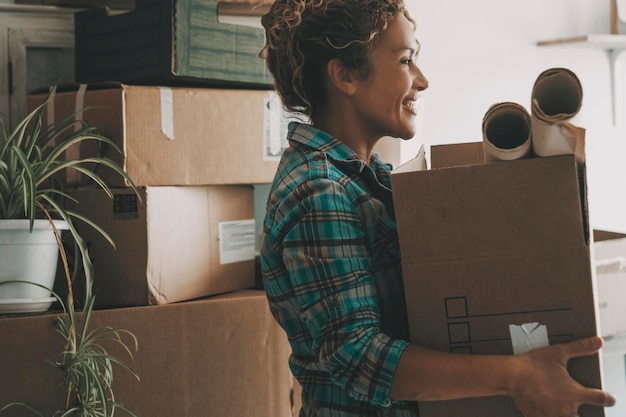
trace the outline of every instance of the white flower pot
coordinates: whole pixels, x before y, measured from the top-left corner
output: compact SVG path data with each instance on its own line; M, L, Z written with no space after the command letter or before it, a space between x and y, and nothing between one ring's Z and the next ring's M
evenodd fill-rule
M48 220L36 220L32 233L29 229L29 220L24 220L1 219L0 224L0 314L47 311L55 298L50 296L54 284L59 254L59 250L52 226ZM54 224L59 231L68 229L67 222L55 220ZM1 283L14 280L33 282L46 288L24 283Z

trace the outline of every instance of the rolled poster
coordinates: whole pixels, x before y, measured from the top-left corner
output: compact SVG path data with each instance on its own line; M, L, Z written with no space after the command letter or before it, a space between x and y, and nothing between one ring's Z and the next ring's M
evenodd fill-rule
M581 107L583 94L581 84L577 76L570 70L563 68L552 68L542 72L537 78L533 87L531 101L531 109L532 145L534 154L541 157L571 154L575 154L580 161L584 161L584 143L585 129L574 125L570 122L578 113Z
M482 131L483 135L483 147L485 162L503 161L520 159L532 156L531 125L530 116L527 110L522 106L513 102L503 102L492 105L486 113L483 119Z

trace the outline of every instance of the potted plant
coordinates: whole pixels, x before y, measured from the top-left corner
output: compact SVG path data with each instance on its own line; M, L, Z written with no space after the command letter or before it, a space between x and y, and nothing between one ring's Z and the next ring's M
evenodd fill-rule
M64 204L68 199L75 200L64 191L62 175L72 169L88 177L97 186L112 196L110 189L98 173L98 167L105 166L125 178L139 196L137 188L122 167L110 159L99 156L68 158L66 151L89 140L119 150L115 143L82 120L77 120L72 116L54 123L44 123L47 107L56 90L53 86L44 102L29 114L10 132L0 119L0 255L11 257L0 261L0 313L45 312L54 300L58 300L63 313L54 316L55 329L63 338L65 345L60 355L61 359L52 363L64 374L66 394L65 409L57 411L53 416L110 416L117 409L122 409L134 416L134 411L116 402L112 389L112 365L116 364L137 376L127 363L107 352L102 342L119 344L132 358L132 351L137 349L137 342L133 334L125 330L108 327L89 329L89 321L94 304L93 283L94 271L87 244L80 234L77 225L77 220L97 230L113 245L112 241L105 231L92 221L67 209ZM75 300L74 284L61 231L66 230L75 247L76 259L82 266L84 281L81 286L84 292L83 300ZM67 289L65 299L52 291L59 257L62 261ZM14 407L23 407L42 417L40 412L24 403L11 403L0 407L0 413ZM26 244L31 238L44 240L30 250ZM45 262L51 269L47 272L39 269ZM37 253L42 246L45 253Z

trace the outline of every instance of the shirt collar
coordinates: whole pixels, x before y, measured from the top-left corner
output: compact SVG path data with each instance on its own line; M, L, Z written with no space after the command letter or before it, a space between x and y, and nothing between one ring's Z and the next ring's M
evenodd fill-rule
M325 153L329 157L337 161L343 161L349 163L353 166L357 166L359 172L363 171L367 165L352 149L333 136L310 125L298 122L289 122L288 140L294 141ZM377 153L374 153L370 161L370 166L378 168L378 164L382 164Z

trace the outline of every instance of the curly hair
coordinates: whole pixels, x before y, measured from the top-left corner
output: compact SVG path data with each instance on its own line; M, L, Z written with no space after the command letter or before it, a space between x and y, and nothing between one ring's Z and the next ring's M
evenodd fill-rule
M276 0L267 14L263 16L261 21L266 33L266 43L259 55L266 60L267 67L274 78L274 86L285 108L292 112L301 113L313 119L317 110L325 103L324 73L326 65L331 59L338 59L346 68L357 70L362 77L366 77L370 74L369 53L376 44L381 34L396 15L402 13L412 22L402 0Z

